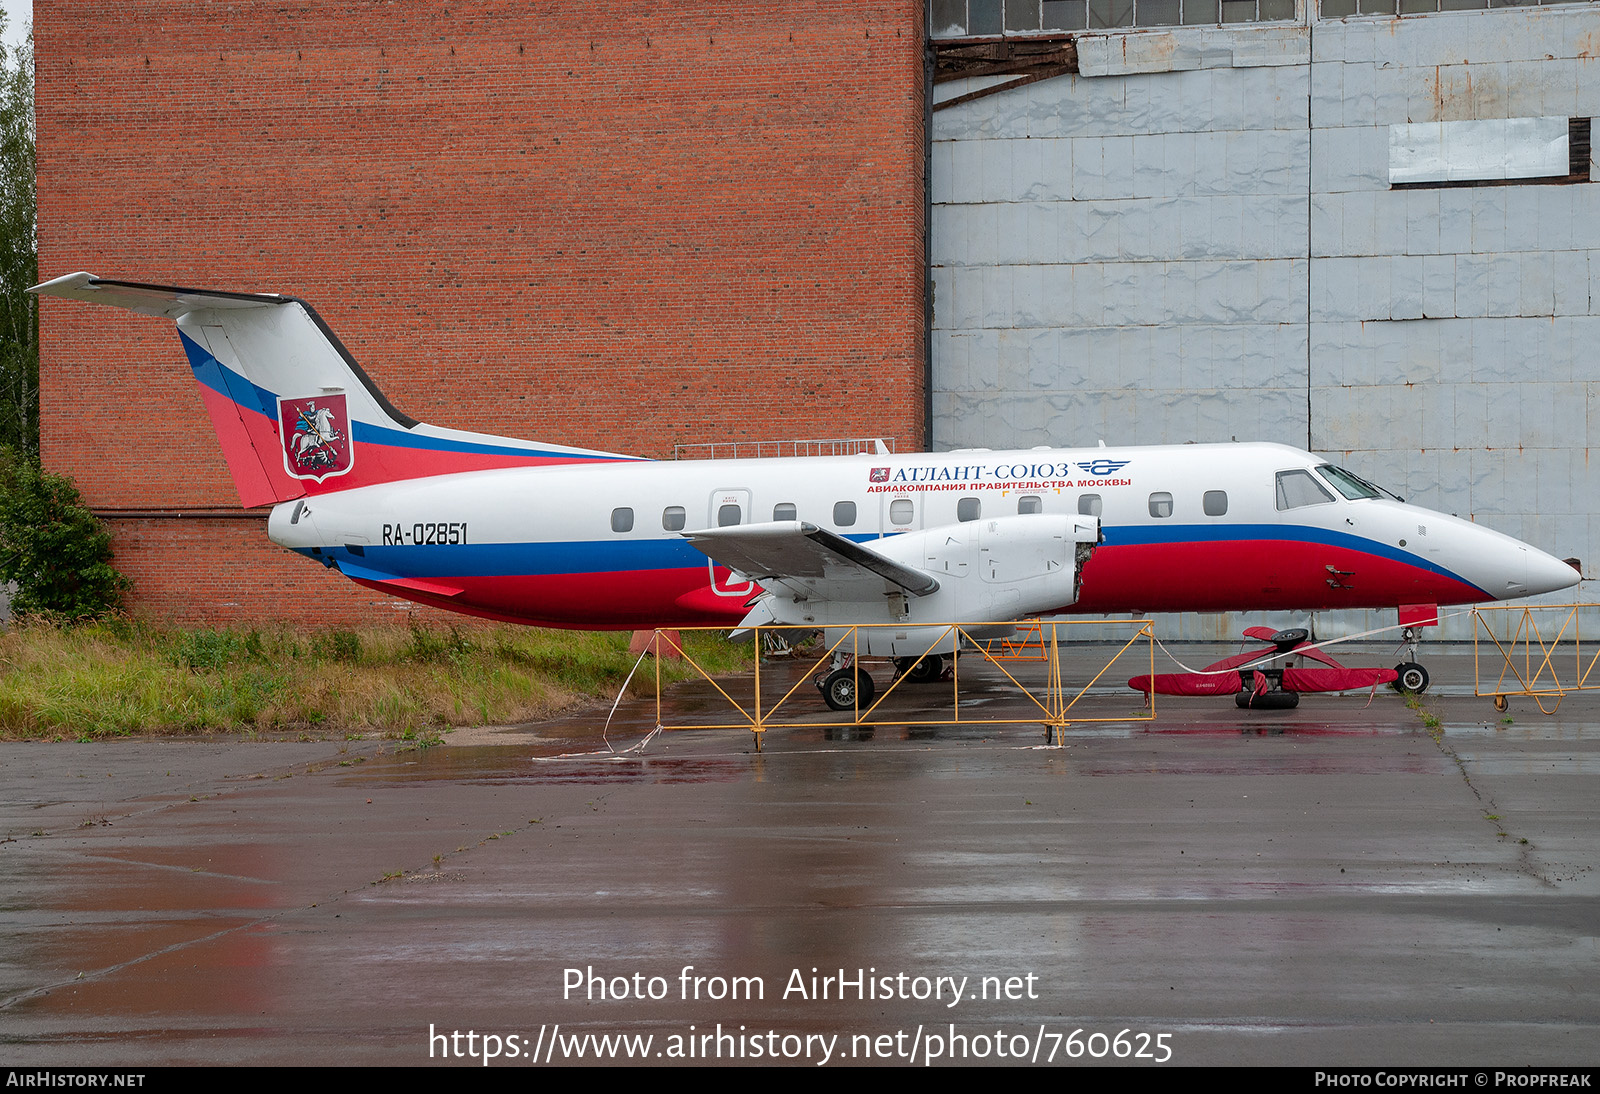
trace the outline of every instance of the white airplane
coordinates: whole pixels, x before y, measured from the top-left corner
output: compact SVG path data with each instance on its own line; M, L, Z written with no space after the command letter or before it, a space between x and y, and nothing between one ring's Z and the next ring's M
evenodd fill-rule
M831 643L849 624L902 624L860 631L860 655L896 657L903 671L937 676L948 623L994 624L994 633L1009 633L1011 621L1044 614L1428 608L1522 597L1571 587L1581 579L1576 564L1473 523L1411 505L1322 459L1292 447L1260 443L862 455L845 457L668 462L434 427L409 418L388 401L309 304L288 296L207 291L107 280L78 272L37 285L32 292L173 317L244 507L271 505L270 539L384 593L466 614L540 626L584 628L778 624L822 628ZM872 678L840 657L821 684L828 704L842 710L871 698ZM1410 663L1401 677L1414 691L1426 686L1426 671Z

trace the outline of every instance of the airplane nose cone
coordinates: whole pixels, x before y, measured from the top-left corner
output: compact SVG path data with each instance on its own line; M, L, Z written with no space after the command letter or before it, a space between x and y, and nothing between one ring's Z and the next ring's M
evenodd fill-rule
M1526 596L1566 589L1578 584L1582 577L1580 570L1572 564L1533 548L1525 548L1526 557L1527 589Z

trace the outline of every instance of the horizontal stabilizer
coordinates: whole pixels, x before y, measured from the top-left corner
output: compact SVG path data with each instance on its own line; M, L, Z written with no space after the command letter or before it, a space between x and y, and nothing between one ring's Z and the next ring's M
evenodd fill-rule
M291 299L275 294L250 294L193 289L102 279L85 272L78 272L50 280L30 289L31 293L58 297L124 308L141 315L176 318L198 310L263 308L282 304Z

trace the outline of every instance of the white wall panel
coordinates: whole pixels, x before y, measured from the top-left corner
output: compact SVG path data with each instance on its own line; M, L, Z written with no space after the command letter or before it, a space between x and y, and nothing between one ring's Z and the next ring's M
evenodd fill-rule
M1600 26L1592 5L1318 22L1309 61L1284 43L1256 47L1245 29L1164 30L1188 69L1111 74L1111 55L1095 63L1108 75L1053 78L934 114L934 438L938 447L1265 439L1315 447L1410 498L1521 535L1558 554L1600 560L1599 480L1590 471L1588 440L1600 424L1600 185L1521 185L1391 190L1391 126L1600 115L1600 87L1590 59ZM1239 621L1173 620L1166 634L1231 635ZM1381 613L1358 613L1325 628L1380 625Z

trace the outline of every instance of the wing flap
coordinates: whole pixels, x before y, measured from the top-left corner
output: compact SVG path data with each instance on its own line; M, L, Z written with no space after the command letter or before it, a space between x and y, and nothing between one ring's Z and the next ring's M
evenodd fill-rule
M864 545L808 523L797 521L781 521L701 530L682 534L689 543L714 561L762 584L779 583L805 590L809 595L831 599L856 599L881 593L884 580L914 596L926 596L938 590L940 584L928 573L892 559Z

